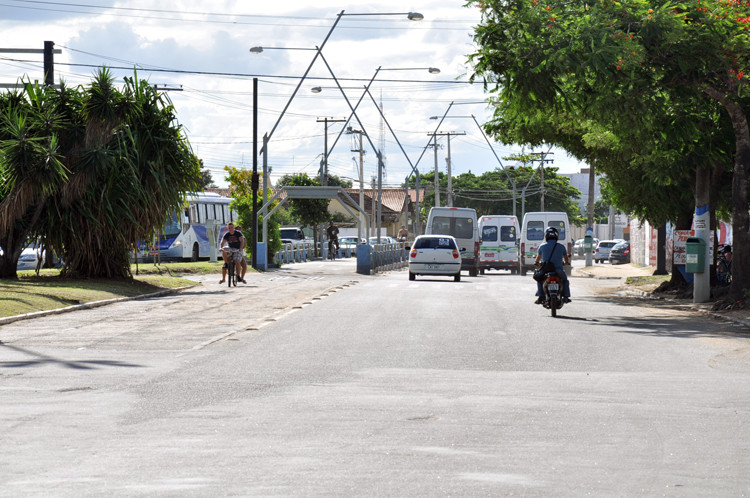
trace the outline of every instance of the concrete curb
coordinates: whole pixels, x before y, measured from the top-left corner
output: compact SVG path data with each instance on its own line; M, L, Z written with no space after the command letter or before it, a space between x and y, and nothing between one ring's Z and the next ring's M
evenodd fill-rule
M68 306L61 308L40 311L17 315L8 317L0 318L0 326L23 320L64 313L77 310L94 308L120 302L158 297L173 294L186 289L192 288L195 286L184 286L172 289L166 289L147 294L125 297L94 301L86 303Z

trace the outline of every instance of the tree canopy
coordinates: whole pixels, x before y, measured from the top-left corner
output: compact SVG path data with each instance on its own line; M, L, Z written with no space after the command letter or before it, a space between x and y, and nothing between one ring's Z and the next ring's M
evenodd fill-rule
M560 146L607 175L612 198L622 210L636 207L634 195L640 194L640 214L648 220L677 220L684 212L684 191L694 192L697 205L708 204L697 178L713 178L711 192L720 193L727 171L732 172L732 221L735 228L735 262L739 268L731 291L737 295L746 284L748 259L745 255L748 215L746 175L750 162L750 130L747 123L748 94L746 71L750 56L750 3L738 0L702 0L692 3L671 0L656 5L646 0L573 2L554 2L546 0L490 0L466 5L481 9L483 17L474 34L478 48L471 58L475 65L475 76L484 79L488 91L495 93L498 107L486 130L500 141L536 144L544 142Z
M135 77L126 79L124 89L117 88L109 71L102 68L88 87L68 88L63 84L60 90L28 84L23 90L0 95L0 234L0 244L5 252L0 258L0 277L15 277L17 256L29 238L41 238L45 246L59 255L64 263L62 274L90 277L130 277L130 255L135 243L150 238L166 221L170 212L182 209L186 193L196 190L200 176L198 162L176 121L175 111L166 95L157 93L151 85Z

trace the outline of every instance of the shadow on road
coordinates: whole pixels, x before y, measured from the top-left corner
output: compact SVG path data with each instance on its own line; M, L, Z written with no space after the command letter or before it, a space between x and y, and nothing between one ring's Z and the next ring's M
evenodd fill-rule
M92 370L101 367L114 367L137 368L142 368L142 365L121 362L117 361L105 360L69 361L48 356L29 350L6 344L0 342L0 348L11 350L30 356L32 359L12 361L0 361L0 368L15 368L30 367L48 365L55 365L70 369L83 370Z

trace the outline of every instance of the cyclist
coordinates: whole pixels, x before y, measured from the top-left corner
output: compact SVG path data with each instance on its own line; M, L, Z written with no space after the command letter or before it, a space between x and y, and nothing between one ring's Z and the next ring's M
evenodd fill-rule
M235 264L239 282L246 283L244 278L246 269L241 263L244 258L242 253L246 246L246 240L243 234L235 228L234 223L227 223L227 231L222 238L220 244L223 258L226 264ZM219 284L224 283L225 279L224 271L222 271L222 279Z
M569 281L562 265L570 265L570 259L564 244L558 244L558 240L559 236L556 228L549 226L545 232L545 242L539 246L535 262L537 266L541 264L541 261L550 262L555 266L555 270L563 283L562 295L564 303L571 303ZM537 298L534 304L541 304L544 298L543 283L537 280Z
M328 226L326 230L327 237L329 241L329 252L334 251L334 245L337 252L339 248L338 237L339 229L334 225L333 221L330 221Z

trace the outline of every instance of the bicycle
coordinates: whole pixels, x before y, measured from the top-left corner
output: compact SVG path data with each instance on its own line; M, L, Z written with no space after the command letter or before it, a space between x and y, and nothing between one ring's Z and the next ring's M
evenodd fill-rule
M334 239L330 239L328 242L328 253L329 259L334 260L335 260L338 252L339 247L338 245L338 241Z
M722 285L730 285L732 280L731 261L727 259L724 253L720 253L717 259L716 275L718 283Z
M238 278L236 269L235 252L240 250L230 249L230 260L227 264L227 270L228 274L227 283L228 287L237 286Z

